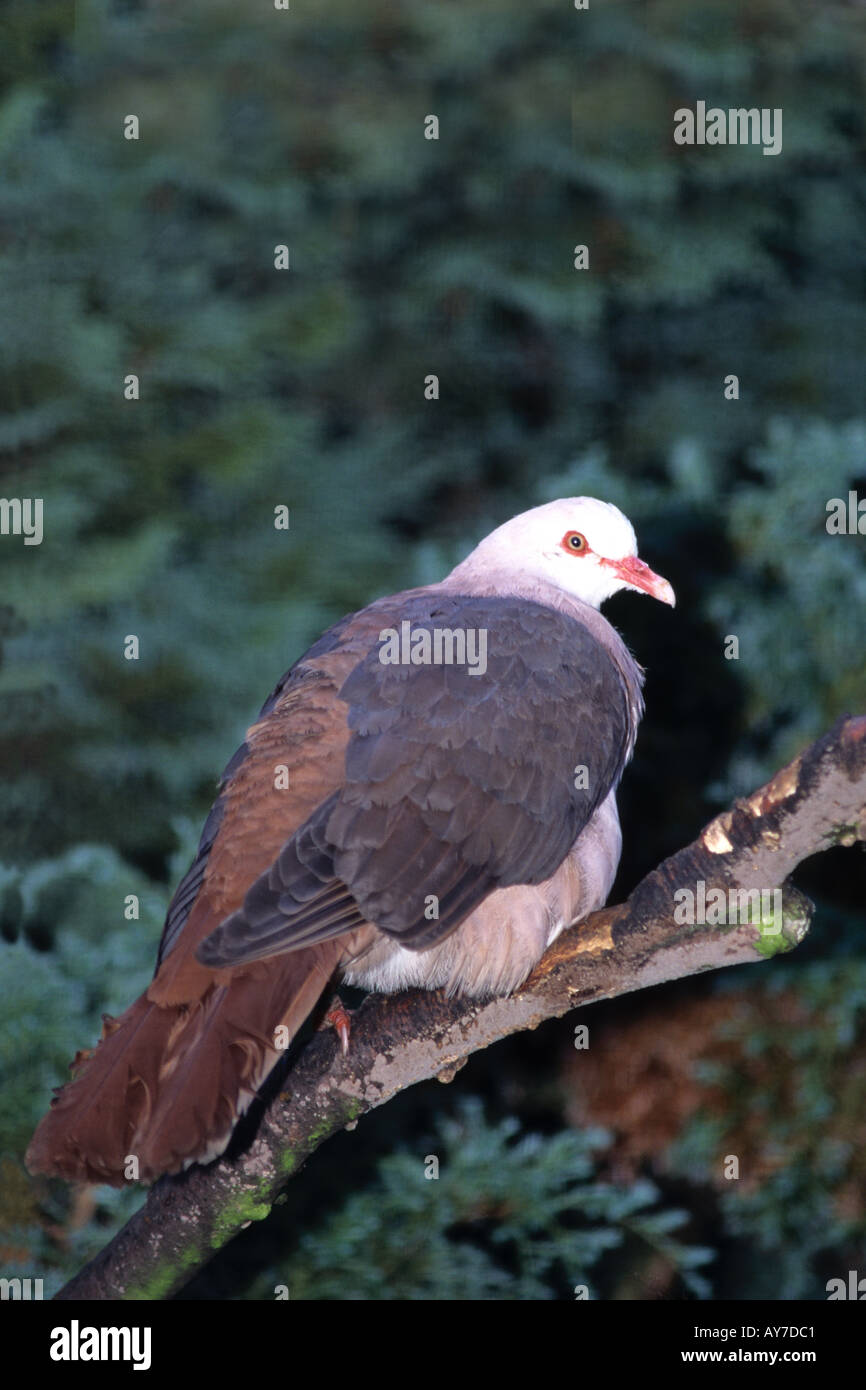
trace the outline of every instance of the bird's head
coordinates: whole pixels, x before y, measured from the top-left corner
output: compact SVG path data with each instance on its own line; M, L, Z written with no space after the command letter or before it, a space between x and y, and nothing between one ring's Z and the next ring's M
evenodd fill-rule
M510 568L524 576L543 579L597 609L607 599L623 588L645 593L673 607L676 599L670 583L653 571L638 556L634 529L624 514L614 505L589 497L559 499L516 516L489 535L464 564L481 563L501 569Z

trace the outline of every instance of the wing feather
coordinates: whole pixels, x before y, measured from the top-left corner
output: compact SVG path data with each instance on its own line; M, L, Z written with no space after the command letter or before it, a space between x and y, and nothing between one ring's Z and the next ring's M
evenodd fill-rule
M198 959L214 969L309 945L369 921L410 949L424 950L446 937L494 888L544 882L559 867L578 835L619 778L633 742L640 687L640 668L610 651L589 626L570 615L524 599L435 595L417 591L372 605L345 625L335 650L352 661L334 697L342 706L347 733L343 782L326 788L321 802L251 886L244 901L198 948ZM413 633L440 627L487 633L486 670L473 672L470 666L383 663L379 632L408 620ZM587 786L574 774L579 764L587 769Z

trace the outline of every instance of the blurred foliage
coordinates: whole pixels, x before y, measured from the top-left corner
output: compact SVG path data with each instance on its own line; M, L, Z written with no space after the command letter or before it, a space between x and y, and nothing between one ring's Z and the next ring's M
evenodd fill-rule
M581 1285L583 1298L598 1296L591 1275L605 1256L629 1243L652 1250L693 1295L702 1296L710 1287L699 1269L712 1259L712 1251L680 1242L674 1233L688 1220L687 1212L656 1208L659 1193L646 1179L622 1188L593 1178L594 1156L607 1140L602 1130L564 1131L551 1137L521 1133L516 1117L488 1123L476 1098L465 1098L453 1118L441 1117L424 1153L401 1151L381 1160L376 1182L353 1194L318 1229L303 1236L287 1268L274 1267L262 1275L249 1296L267 1298L282 1283L292 1299L526 1299L573 1298ZM439 1162L436 1176L432 1175L431 1157Z
M191 0L181 8L149 0L10 0L0 52L0 461L3 495L44 498L45 538L39 547L0 536L0 752L5 776L0 818L0 1152L6 1155L0 1209L5 1255L69 1273L138 1198L98 1192L90 1221L59 1185L29 1183L19 1161L30 1128L76 1047L93 1043L102 1010L120 1011L145 982L167 899L187 861L219 772L278 675L330 621L379 594L441 576L477 536L516 511L558 495L587 491L619 503L636 523L643 553L677 588L675 615L625 595L609 607L647 671L647 717L621 799L626 842L620 888L679 846L731 795L751 789L843 711L866 708L864 539L826 534L826 502L865 482L866 198L863 8L834 1L806 9L784 0L612 0L579 13L560 2L335 0L321 13ZM814 1228L844 1178L806 1143L803 1162L722 1203L704 1244L743 1244L739 1289L756 1287L755 1239L813 1290ZM862 861L852 853L823 888L814 949L792 962L786 987L807 999L829 969L841 999L850 977L849 1038L863 1036L857 971L862 967ZM326 1216L308 1296L341 1296L326 1252L381 1205L383 1272L400 1229L420 1221L394 1155L375 1183ZM673 110L696 102L784 109L784 153L673 146ZM520 1258L510 1266L476 1249L466 1275L495 1298L549 1295L557 1230L555 1201L548 1226L522 1226ZM429 1208L430 1262L400 1277L432 1298L448 1288L449 1214L469 1209L481 1178L456 1164L439 1217ZM816 1124L816 1096L834 1097L842 1059L817 1008L789 1141ZM550 1161L582 1166L590 1149L556 1131L566 1101L558 1096L531 1177L542 1202ZM698 1204L699 1169L712 1158L694 1116L680 1138L693 1160L677 1205ZM479 1142L513 1172L512 1132L473 1115ZM756 1071L741 1098L758 1106L767 1080ZM590 271L573 270L573 247L590 246ZM140 895L141 920L123 919L127 894ZM124 400L126 374L140 376L141 400ZM290 247L291 270L274 270L274 247ZM140 660L123 659L126 634L140 637ZM853 1119L838 1116L838 1143L852 1143ZM422 138L427 114L440 117L439 141ZM424 400L427 374L440 376L441 399ZM724 660L724 637L739 636L739 661ZM850 1230L827 1223L840 1258ZM600 1296L623 1295L601 1265ZM273 528L276 506L291 508L289 531ZM122 138L129 113L140 118L140 140ZM741 398L724 399L724 377L734 372Z
M824 1298L826 1281L864 1263L866 1242L866 963L845 956L833 960L781 961L773 971L736 972L702 993L691 988L667 999L663 1028L651 997L625 1017L613 1010L592 1024L592 1048L567 1058L563 1066L569 1121L580 1129L603 1124L609 1136L601 1161L624 1182L649 1169L666 1191L687 1182L699 1234L723 1228L732 1244L713 1269L713 1291L716 1298Z
M866 1253L866 1013L866 961L815 961L805 972L784 961L755 998L736 1008L720 1035L730 1054L725 1062L706 1062L697 1069L698 1080L716 1090L714 1114L706 1107L674 1144L669 1160L672 1168L695 1179L720 1169L722 1154L735 1151L740 1161L740 1184L718 1182L724 1224L732 1236L751 1243L757 1257L738 1271L738 1297L802 1299L826 1297L826 1281L863 1264Z

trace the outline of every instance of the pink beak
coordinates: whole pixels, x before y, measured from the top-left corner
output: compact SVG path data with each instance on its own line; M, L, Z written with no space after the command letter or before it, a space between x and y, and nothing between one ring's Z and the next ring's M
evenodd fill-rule
M627 557L621 560L602 560L604 564L612 569L630 588L641 591L674 608L676 600L674 592L670 583L650 569L648 565L637 557Z

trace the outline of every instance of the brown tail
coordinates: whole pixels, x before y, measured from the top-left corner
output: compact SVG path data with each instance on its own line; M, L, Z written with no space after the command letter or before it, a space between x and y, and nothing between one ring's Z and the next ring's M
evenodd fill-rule
M36 1131L25 1158L30 1171L119 1186L130 1180L149 1182L165 1172L176 1172L192 1161L208 1162L225 1149L235 1124L282 1053L275 1031L282 1024L288 1038L295 1034L317 1002L341 955L341 943L333 941L248 966L224 984L213 984L195 1003L162 1004L142 995L118 1020L106 1020L100 1042L92 1054L79 1054L73 1065L75 1078L58 1093Z

